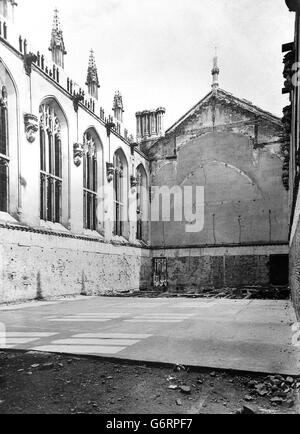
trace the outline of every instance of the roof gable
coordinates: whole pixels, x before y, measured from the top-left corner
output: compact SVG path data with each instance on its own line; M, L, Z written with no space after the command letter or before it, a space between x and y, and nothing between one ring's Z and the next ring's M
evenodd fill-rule
M220 102L227 103L234 105L238 108L247 111L252 114L261 118L263 118L278 125L282 125L281 119L274 115L268 112L261 109L250 102L244 99L240 99L236 97L232 94L222 89L217 89L210 92L183 116L165 132L167 134L171 133L175 130L184 122L189 118L194 115L197 111L206 105L209 105L210 102L215 99Z

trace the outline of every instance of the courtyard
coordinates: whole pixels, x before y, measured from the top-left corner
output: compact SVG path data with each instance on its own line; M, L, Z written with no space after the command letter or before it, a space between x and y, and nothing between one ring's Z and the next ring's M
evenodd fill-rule
M296 376L300 374L300 350L295 332L296 317L292 305L289 301L267 300L188 299L184 298L161 299L90 297L78 297L78 298L44 302L31 302L23 304L3 306L0 309L0 322L5 325L6 332L2 334L2 348L9 350L19 350L102 357L118 361L132 361L172 365L176 364L192 367L269 374L276 374Z

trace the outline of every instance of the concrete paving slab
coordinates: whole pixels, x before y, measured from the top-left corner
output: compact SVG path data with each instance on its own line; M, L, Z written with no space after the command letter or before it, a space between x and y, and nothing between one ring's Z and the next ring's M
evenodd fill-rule
M13 349L91 355L146 362L178 364L207 368L292 375L300 375L300 347L295 339L293 326L296 322L296 317L291 303L286 301L199 299L132 299L99 297L95 298L82 297L77 300L65 300L56 302L31 304L11 310L0 310L0 321L4 324L8 333L6 345Z

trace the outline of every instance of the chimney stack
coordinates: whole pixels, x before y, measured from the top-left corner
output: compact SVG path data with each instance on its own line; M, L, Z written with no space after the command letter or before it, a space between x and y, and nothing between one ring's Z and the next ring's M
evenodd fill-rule
M166 112L165 108L161 107L155 110L146 110L142 112L136 112L137 128L137 142L140 143L147 141L152 141L164 136L165 132L164 120L164 116Z

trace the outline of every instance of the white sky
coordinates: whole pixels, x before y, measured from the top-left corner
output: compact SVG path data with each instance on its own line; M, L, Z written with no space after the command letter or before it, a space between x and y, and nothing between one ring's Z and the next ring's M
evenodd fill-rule
M111 109L114 92L119 89L123 95L125 110L125 124L135 134L135 111L166 106L166 127L170 126L210 91L212 62L216 44L219 51L220 87L242 98L246 98L262 108L280 116L283 106L287 104L287 98L280 94L283 85L281 44L293 41L294 16L288 10L283 0L69 0L18 0L16 23L28 41L43 53L48 54L54 7L59 8L67 52L65 68L69 75L81 85L85 83L89 51L92 47L95 51L101 87L99 100L107 112Z

